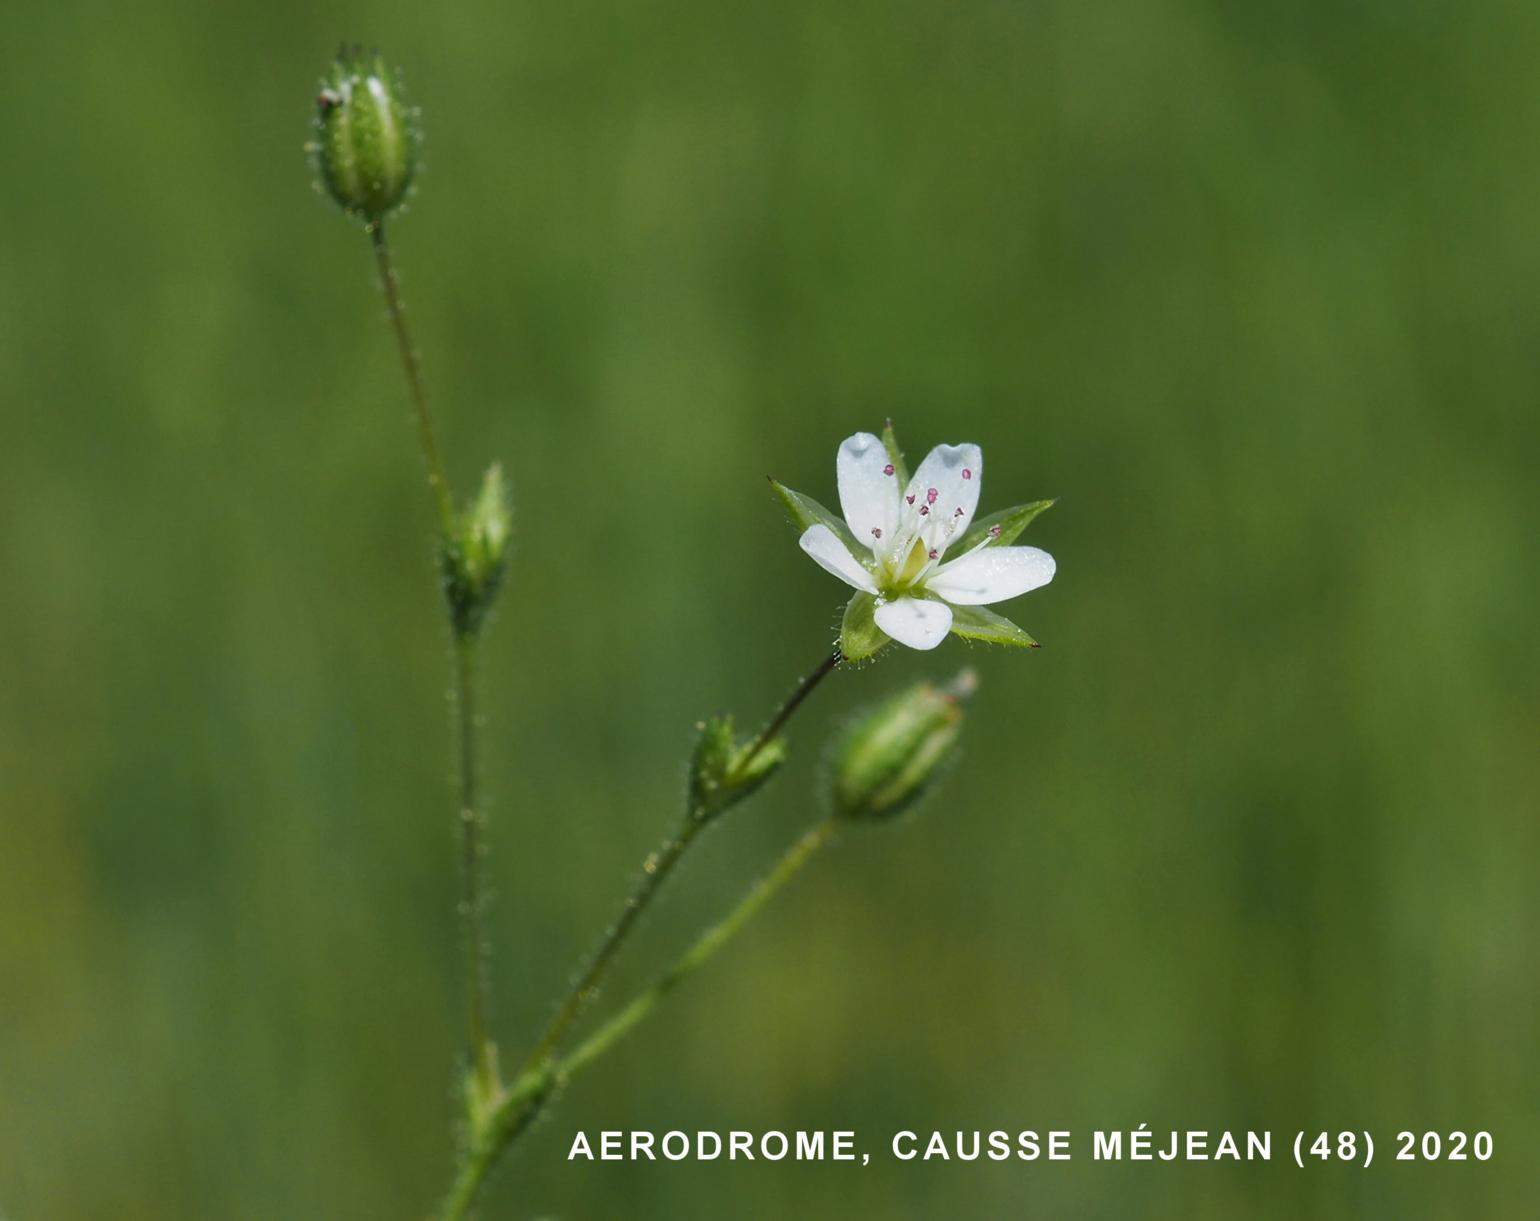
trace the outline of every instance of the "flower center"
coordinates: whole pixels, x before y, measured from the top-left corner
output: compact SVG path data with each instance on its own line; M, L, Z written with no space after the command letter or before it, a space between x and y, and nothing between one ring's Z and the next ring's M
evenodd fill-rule
M916 537L902 565L895 574L896 583L901 586L907 586L913 583L925 570L935 553L934 549L927 549L922 539Z

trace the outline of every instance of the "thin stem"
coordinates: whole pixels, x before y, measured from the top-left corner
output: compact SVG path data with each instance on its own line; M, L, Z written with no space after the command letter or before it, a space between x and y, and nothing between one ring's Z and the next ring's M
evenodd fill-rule
M383 218L372 222L368 227L381 280L382 288L414 409L431 492L433 496L443 538L446 545L455 533L452 501L427 403L416 350L411 340L399 291L397 277L385 234Z
M521 1073L533 1071L547 1060L576 1020L596 995L600 983L641 914L651 902L690 844L705 824L688 816L678 830L647 858L642 867L642 876L617 917L522 1066Z
M822 661L816 669L799 681L798 685L752 742L739 761L739 766L744 767L753 762L760 752L779 734L791 717L812 692L814 688L838 666L844 657L837 645L832 653Z
M707 824L695 810L688 810L678 830L644 861L640 881L589 962L565 998L521 1068L521 1075L532 1071L548 1059L597 992L597 988L643 911L647 908L694 839ZM738 759L738 768L746 768L779 733L816 686L836 668L842 658L838 648L800 683Z
M481 1098L492 1098L499 1088L494 1046L488 1036L486 945L482 927L483 907L480 884L481 826L477 769L475 679L477 638L474 632L454 630L460 820L462 849L462 913L470 1051ZM394 265L381 218L368 226L387 308L414 411L443 546L450 547L455 535L453 502L427 403L418 357L407 324Z
M483 929L483 901L480 884L481 844L481 812L479 807L475 687L477 638L473 632L455 634L455 660L460 816L462 856L462 933L464 942L470 1053L483 1098L490 1098L498 1087L494 1048L487 1034L487 977L486 944Z
M756 884L724 919L707 930L674 965L556 1066L552 1077L561 1085L611 1048L652 1011L663 998L714 955L815 853L831 839L836 829L836 821L831 816L814 825L787 852L768 875Z
M669 993L702 966L756 914L834 835L838 824L831 816L814 825L791 847L769 874L754 885L726 917L703 933L680 959L569 1055L555 1064L540 1064L520 1076L503 1097L481 1136L467 1153L440 1214L440 1221L460 1221L466 1217L483 1183L500 1156L534 1121L552 1092L620 1042L638 1024L649 1015Z

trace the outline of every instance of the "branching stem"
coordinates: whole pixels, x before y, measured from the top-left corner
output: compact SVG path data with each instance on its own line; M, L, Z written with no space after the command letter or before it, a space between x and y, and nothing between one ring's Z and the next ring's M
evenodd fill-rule
M605 1053L651 1012L663 998L710 958L833 836L837 825L832 817L813 825L787 852L768 875L753 886L735 908L721 921L705 931L682 957L650 986L558 1063L553 1074L556 1084L563 1084L582 1069Z
M531 1125L552 1093L616 1045L674 989L709 960L728 941L833 837L838 825L831 816L812 826L786 853L768 875L752 886L727 916L705 931L682 957L564 1059L540 1063L514 1081L467 1152L439 1216L440 1221L464 1221L488 1174L506 1149Z
M645 859L639 883L519 1070L521 1076L538 1068L549 1059L598 990L599 985L643 911L647 908L683 855L707 823L697 810L690 809L673 835ZM838 648L803 679L741 755L738 765L744 771L777 735L818 684L834 670L842 658Z
M486 1177L506 1150L536 1118L554 1089L610 1048L649 1013L668 992L709 958L833 834L833 822L821 823L800 840L769 876L756 885L725 920L708 930L676 964L564 1060L555 1059L556 1049L598 991L598 986L641 916L708 820L689 808L678 830L647 858L638 884L507 1089L495 1086L487 1105L469 1131L466 1149L439 1215L441 1221L460 1221L468 1215ZM802 680L736 760L745 772L774 740L817 685L837 668L843 657L837 648ZM474 877L474 846L467 844L467 877Z

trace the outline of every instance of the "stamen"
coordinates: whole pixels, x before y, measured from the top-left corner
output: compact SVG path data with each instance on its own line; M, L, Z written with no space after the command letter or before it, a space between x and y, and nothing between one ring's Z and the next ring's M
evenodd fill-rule
M931 548L928 553L928 559L935 560L939 558L939 551L935 548Z
M938 489L932 487L927 490L926 497L927 504L933 505L938 498L939 494Z
M895 473L895 466L890 463L884 466L883 473L886 476L893 476Z
M874 538L879 539L882 537L883 532L880 527L871 527L871 533Z
M1000 526L993 526L988 529L985 537L981 538L962 556L953 558L964 559L989 546L992 540L1000 536ZM959 527L959 523L954 519L943 524L948 535L941 540L940 549L945 550L951 537Z
M961 517L965 515L965 510L960 506L955 509L954 517Z
M908 494L906 497L906 502L911 505L915 502L916 496L913 494Z
M963 480L971 480L972 476L972 472L970 468L964 468L961 473Z
M930 510L928 505L922 505L919 510L920 515L925 516L929 515Z

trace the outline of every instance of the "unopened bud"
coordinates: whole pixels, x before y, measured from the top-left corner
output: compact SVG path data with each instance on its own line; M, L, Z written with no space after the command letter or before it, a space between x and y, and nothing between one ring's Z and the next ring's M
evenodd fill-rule
M499 464L494 463L486 472L478 496L460 517L456 537L447 544L444 560L446 591L457 632L463 635L475 631L481 624L497 593L506 570L512 515L506 483Z
M729 717L714 718L698 725L699 737L691 760L690 785L690 803L693 817L702 822L708 821L752 794L778 770L785 758L785 741L780 738L756 745L757 740L742 745L735 741L733 719Z
M365 52L359 47L343 47L323 82L317 98L316 139L311 147L322 184L344 210L372 224L401 204L416 173L420 140L417 111L408 105L397 73L385 64L377 52Z
M859 718L847 733L836 754L833 775L833 799L836 813L843 818L857 821L890 819L906 810L923 796L953 754L963 720L963 703L976 687L976 676L967 669L944 688L926 681L896 696Z

